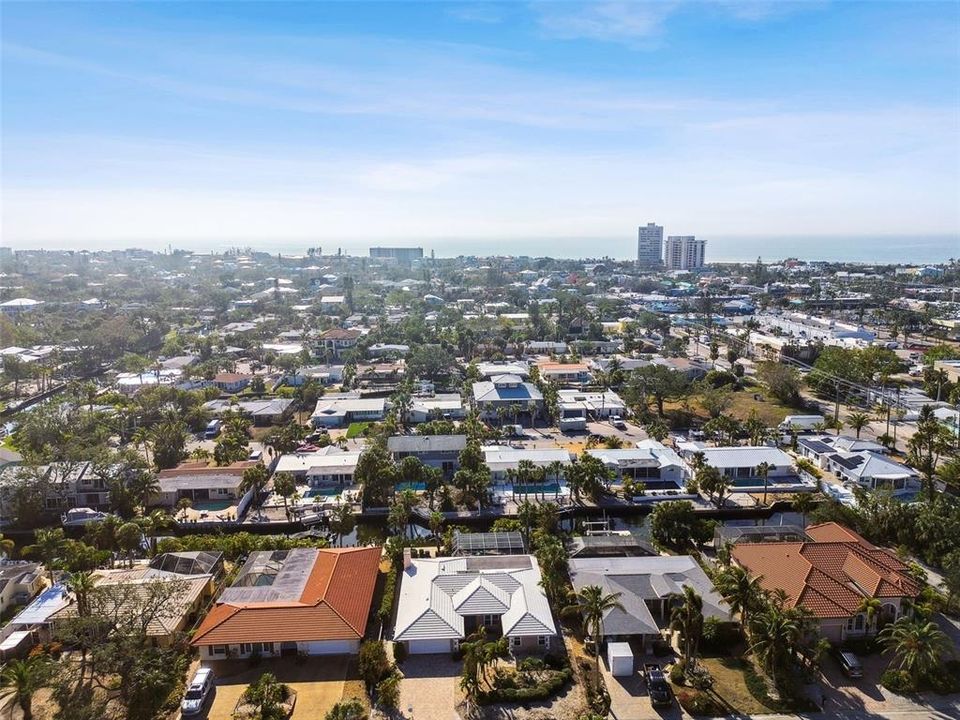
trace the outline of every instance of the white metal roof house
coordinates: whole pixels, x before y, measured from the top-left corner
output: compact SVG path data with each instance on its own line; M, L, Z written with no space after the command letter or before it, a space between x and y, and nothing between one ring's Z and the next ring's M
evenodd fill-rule
M339 427L355 421L377 421L383 419L386 407L386 399L382 397L378 398L363 398L357 393L329 394L319 399L315 410L311 417L311 421L314 427Z
M615 472L617 481L628 479L642 481L651 489L679 489L684 483L684 465L675 452L653 440L649 446L618 449L592 448L584 452L597 458L607 467Z
M513 652L548 651L557 633L549 604L540 584L541 574L535 559L528 555L416 559L405 557L394 636L395 641L405 643L410 654L448 653L480 626L487 628L489 637L506 636Z
M496 416L497 409L501 407L508 409L518 405L521 414L532 410L538 413L543 406L543 395L534 384L524 381L519 375L509 374L494 376L491 381L474 382L473 387L473 403L482 416L488 418Z
M590 418L604 418L614 415L626 415L626 404L617 393L611 390L601 392L593 391L565 390L560 389L558 393L558 401L561 418L579 417Z

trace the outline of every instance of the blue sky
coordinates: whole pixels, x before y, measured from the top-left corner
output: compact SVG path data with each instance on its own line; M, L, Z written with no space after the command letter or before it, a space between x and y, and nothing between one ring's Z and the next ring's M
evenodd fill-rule
M710 236L960 234L960 4L932 2L668 2L528 3L2 3L2 242L17 247L216 246L235 243L284 248L306 243L359 250L372 241L503 252L549 252L551 242L591 238L592 250L629 257L637 223L658 221L671 233Z

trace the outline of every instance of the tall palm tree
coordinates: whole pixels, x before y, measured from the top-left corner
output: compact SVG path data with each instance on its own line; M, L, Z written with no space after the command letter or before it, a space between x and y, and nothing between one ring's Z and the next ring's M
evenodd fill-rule
M948 638L933 621L903 618L888 626L880 633L879 638L886 650L893 653L898 667L908 672L916 683L940 663L942 655L946 652L950 645Z
M67 588L75 595L76 603L77 615L82 618L89 616L90 612L89 596L94 587L96 582L95 577L91 572L84 571L84 572L71 573L66 580Z
M42 528L35 531L35 543L27 548L29 553L40 557L46 568L51 586L54 582L53 572L55 563L63 549L66 541L63 528L46 529Z
M719 575L717 581L717 588L730 607L732 612L740 614L741 624L745 637L749 628L749 612L757 606L762 594L760 582L762 578L758 576L751 576L747 570L740 566L732 566Z
M682 652L684 660L691 667L695 666L698 646L702 633L704 619L703 614L703 599L692 587L685 586L681 602L672 608L670 629L680 632L683 645Z
M131 568L133 565L134 552L141 546L143 535L141 528L135 523L130 522L120 526L117 531L117 539L120 549L126 552L128 563Z
M765 461L757 465L756 470L758 476L762 478L764 486L763 503L765 506L767 502L768 480L769 471L775 467L769 463Z
M865 413L861 412L857 412L851 414L847 419L846 424L855 431L857 439L859 439L861 434L862 429L868 426L870 422L869 416Z
M562 610L564 614L577 614L581 616L586 632L594 638L596 683L599 682L600 673L599 666L603 633L603 622L604 616L614 609L623 611L624 607L620 601L621 592L605 594L602 587L592 585L583 587L574 597L574 602Z
M50 673L50 664L47 657L42 655L22 660L14 660L3 666L0 672L0 696L5 697L12 696L20 707L22 712L23 720L32 720L32 700L36 692L45 685Z

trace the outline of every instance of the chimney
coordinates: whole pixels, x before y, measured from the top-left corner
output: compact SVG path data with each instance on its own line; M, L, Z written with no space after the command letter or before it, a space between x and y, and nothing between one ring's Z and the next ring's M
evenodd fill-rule
M409 569L412 565L411 547L405 547L403 551L403 567L404 571Z

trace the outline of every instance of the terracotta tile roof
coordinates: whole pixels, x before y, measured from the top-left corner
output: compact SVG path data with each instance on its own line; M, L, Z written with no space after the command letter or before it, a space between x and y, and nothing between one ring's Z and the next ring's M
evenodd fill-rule
M204 620L195 634L192 644L200 646L252 642L284 642L361 639L364 634L376 582L381 553L379 548L320 549L299 599L289 601L247 602L242 603L218 602Z
M855 532L835 522L820 523L822 524L811 525L805 528L806 535L816 542L856 542L869 547L871 546L864 538Z
M908 575L908 566L887 551L877 548L855 533L832 522L806 529L815 542L791 543L742 543L734 546L731 553L735 561L760 578L761 586L768 590L782 589L788 596L787 607L803 605L817 616L824 618L845 618L855 614L864 597L887 598L917 596L922 588Z
M351 328L348 329L335 327L327 330L320 335L320 338L326 340L330 339L335 340L343 340L358 339L363 333L359 330Z

